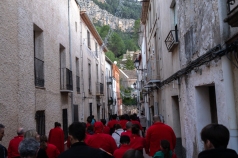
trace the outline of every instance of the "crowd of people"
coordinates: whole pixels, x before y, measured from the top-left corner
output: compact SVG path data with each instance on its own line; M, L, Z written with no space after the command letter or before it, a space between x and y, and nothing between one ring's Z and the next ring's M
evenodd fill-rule
M65 136L60 123L55 122L54 128L50 130L48 139L46 135L39 136L35 129L26 131L22 128L17 129L17 136L10 141L8 148L6 148L0 144L0 158L114 158L144 158L143 154L145 153L154 158L175 158L177 157L175 153L176 137L172 128L164 123L164 119L162 115L155 115L153 118L153 125L146 130L146 119L142 113L140 118L135 114L129 116L126 114L119 117L116 115L112 115L107 123L105 119L101 119L100 121L96 121L93 116L89 116L86 123L84 122L74 122L68 127L67 150L64 146L65 142ZM233 150L227 148L230 136L229 131L226 127L220 124L209 124L202 129L201 134L201 138L204 143L205 151L200 152L197 158L238 158L237 153ZM0 142L4 135L4 125L0 124Z

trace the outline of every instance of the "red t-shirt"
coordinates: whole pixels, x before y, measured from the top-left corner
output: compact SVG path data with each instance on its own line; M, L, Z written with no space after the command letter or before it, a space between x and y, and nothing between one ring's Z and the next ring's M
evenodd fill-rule
M125 132L123 132L122 131L121 136L125 135L129 137L131 137L132 134L130 130L129 130Z
M23 136L17 136L15 137L10 141L8 149L8 158L19 157L20 155L18 151L18 148L20 143L23 139Z
M145 148L146 143L145 139L138 135L132 134L130 138L130 146L132 149L139 150L143 150L143 148Z
M108 134L110 134L110 128L106 126L104 126L103 129L103 133Z
M121 145L120 148L115 150L114 155L113 153L114 158L122 158L124 154L127 150L131 149L130 145Z
M120 120L119 124L121 125L122 129L126 130L126 123L129 121L125 120Z
M168 140L170 143L171 150L173 151L175 147L176 143L176 137L174 132L172 128L169 126L163 123L158 122L156 123L155 123L151 126L148 128L146 136L146 147L145 149L147 154L149 154L149 156L154 156L154 155L156 152L161 150L160 147L160 141L163 140Z
M119 123L118 122L117 120L112 120L110 121L109 121L107 125L109 128L113 128L114 125Z
M64 134L63 130L59 127L54 127L56 128L51 129L49 135L48 143L52 144L56 146L60 152L61 154L64 150Z
M87 142L87 146L88 145L95 148L101 148L106 151L112 154L114 153L114 152L117 148L116 142L115 141L110 135L102 133L99 133L92 135Z
M46 153L47 153L48 158L57 158L58 157L60 153L56 146L52 144L47 143Z
M86 134L84 141L84 143L88 145L88 143L89 139L93 136L92 135Z
M131 120L132 124L138 124L140 128L141 131L143 129L139 121L133 120Z

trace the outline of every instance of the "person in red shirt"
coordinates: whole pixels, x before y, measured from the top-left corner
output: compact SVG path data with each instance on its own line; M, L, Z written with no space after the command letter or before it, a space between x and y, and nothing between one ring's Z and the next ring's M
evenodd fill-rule
M115 150L114 155L113 153L114 158L122 158L125 152L129 150L130 148L131 150L130 143L130 138L128 136L124 135L125 136L121 136L120 141L120 148Z
M106 126L106 120L105 119L101 119L101 123L102 122L104 127L103 128L103 133L111 135L110 134L110 128Z
M59 127L61 126L60 123L56 122L55 123L55 128L51 129L49 133L49 137L48 142L51 144L55 145L58 149L60 152L61 154L64 150L64 133L62 129Z
M110 129L110 133L111 135L114 131L114 125L119 123L118 122L117 119L116 121L117 115L112 115L112 120L109 121L107 125Z
M87 118L87 122L86 127L92 126L91 125L92 120L91 116L88 116Z
M125 115L122 115L120 119L119 123L124 131L125 129L126 131L126 123L129 121L125 119Z
M47 136L43 135L40 137L40 147L45 150L46 150L46 155L47 153L48 158L56 158L58 157L60 153L56 146L52 144L48 143L47 142Z
M126 131L121 133L121 136L127 135L129 138L131 135L131 130L132 124L129 120L126 124Z
M137 150L141 151L142 154L143 152L143 148L145 148L146 143L145 139L140 136L139 133L140 132L139 125L137 124L133 124L132 127L132 134L130 138L130 144L131 148Z
M8 148L8 158L13 158L20 157L20 155L18 151L18 148L21 141L23 140L24 130L23 128L18 128L17 133L18 136L14 137L10 142Z
M157 151L161 151L160 146L161 139L162 140L168 140L170 144L170 145L172 152L175 148L176 142L176 137L174 132L172 128L169 126L163 123L163 116L161 115L155 115L153 118L153 120L154 124L150 127L148 128L146 136L146 147L145 149L146 153L150 156L154 156L154 155Z
M106 134L103 133L103 124L100 122L95 122L94 126L95 134L91 136L87 142L87 143L90 147L97 148L101 148L107 152L111 153L112 155L114 152L117 148L116 142L115 141L110 135Z

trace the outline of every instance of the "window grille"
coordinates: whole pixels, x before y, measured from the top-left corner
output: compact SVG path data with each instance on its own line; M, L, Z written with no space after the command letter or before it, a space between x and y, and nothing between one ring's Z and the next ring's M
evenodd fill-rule
M45 135L45 111L36 111L35 117L36 121L36 129L38 134L41 135Z

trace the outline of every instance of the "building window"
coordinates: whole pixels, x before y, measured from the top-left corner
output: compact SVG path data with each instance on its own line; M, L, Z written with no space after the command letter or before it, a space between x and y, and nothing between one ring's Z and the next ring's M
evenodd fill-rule
M63 109L62 112L63 117L62 115L63 119L63 126L64 136L64 140L67 140L68 136L68 120L67 109Z
M92 93L92 89L90 88L92 88L91 83L91 62L92 61L88 60L88 80L89 86L88 84L89 88L89 93L91 94Z
M96 64L96 71L97 81L97 83L99 79L98 70L98 64Z
M87 31L87 36L88 48L91 49L90 37L90 33L91 32Z
M75 22L75 30L77 33L77 22Z
M89 116L92 116L92 103L89 103Z
M66 54L65 47L61 45L60 46L60 73L60 89L63 90L72 91L73 89L73 84L72 71L67 68L66 67Z
M77 93L80 93L80 81L79 68L79 60L76 56L76 87Z
M44 55L44 47L43 42L44 44L43 37L43 32L38 26L34 25L34 33L33 31L34 37L34 70L35 82L35 86L40 87L44 87Z
M96 42L95 43L95 52L97 58L98 56L98 46Z
M38 134L41 135L45 135L45 111L36 111L35 117L36 121L36 129Z
M74 122L78 122L79 121L78 112L78 105L74 105Z
M172 14L173 18L172 16L174 26L178 25L177 24L177 12L176 1L174 0L172 0L170 7L172 10ZM173 28L174 28L174 27L173 26Z
M104 72L102 70L101 73L102 71L101 76L101 83L104 83Z

